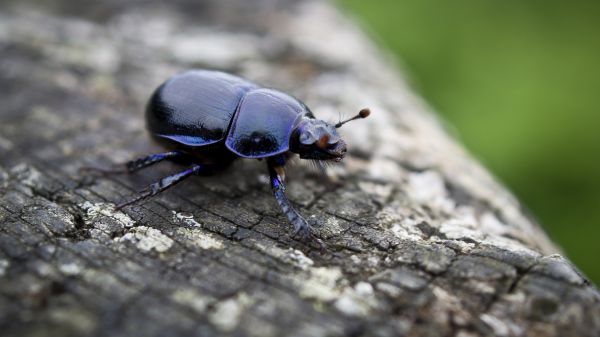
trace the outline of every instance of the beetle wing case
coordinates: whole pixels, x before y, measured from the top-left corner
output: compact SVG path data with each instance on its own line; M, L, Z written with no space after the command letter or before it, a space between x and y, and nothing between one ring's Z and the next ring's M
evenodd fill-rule
M230 123L243 96L250 90L258 86L239 77L217 71L193 70L176 75L157 88L150 99L146 111L147 128L156 136L169 139L179 143L191 146L200 146L215 143L225 139Z
M226 142L227 148L241 157L252 158L262 158L272 156L289 150L289 141L293 130L302 118L309 113L305 106L293 97L272 89L256 89L249 92L243 97L233 121Z

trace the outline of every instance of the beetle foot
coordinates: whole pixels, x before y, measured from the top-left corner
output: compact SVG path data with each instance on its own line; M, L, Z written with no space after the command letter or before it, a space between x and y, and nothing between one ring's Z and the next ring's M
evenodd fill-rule
M314 242L318 247L322 255L327 252L327 247L325 243L319 238L315 235L310 224L306 220L302 218L302 221L298 221L298 223L294 225L294 231L292 235L293 238L299 236L302 241L308 244Z

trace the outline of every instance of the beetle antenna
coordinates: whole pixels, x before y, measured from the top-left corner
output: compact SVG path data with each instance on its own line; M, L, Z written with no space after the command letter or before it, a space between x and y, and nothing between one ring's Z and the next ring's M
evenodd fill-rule
M368 108L362 108L364 109L360 110L358 114L346 120L338 122L335 126L335 128L339 128L346 123L356 119L359 119L368 117L370 114L370 109Z

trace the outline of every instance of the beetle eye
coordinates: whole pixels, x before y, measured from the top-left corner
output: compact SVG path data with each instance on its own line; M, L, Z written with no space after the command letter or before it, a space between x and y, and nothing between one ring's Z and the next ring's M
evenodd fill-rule
M314 136L311 132L301 132L300 135L299 140L302 144L309 145L315 142L316 140Z

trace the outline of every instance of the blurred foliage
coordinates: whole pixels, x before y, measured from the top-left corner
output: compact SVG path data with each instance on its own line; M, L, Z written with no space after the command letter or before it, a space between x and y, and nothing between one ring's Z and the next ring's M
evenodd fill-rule
M462 142L517 194L577 265L596 283L600 284L600 241L600 183L600 5L600 1L520 0L467 0L445 1L421 0L338 0L348 10L400 57L411 78L411 84L457 129Z

